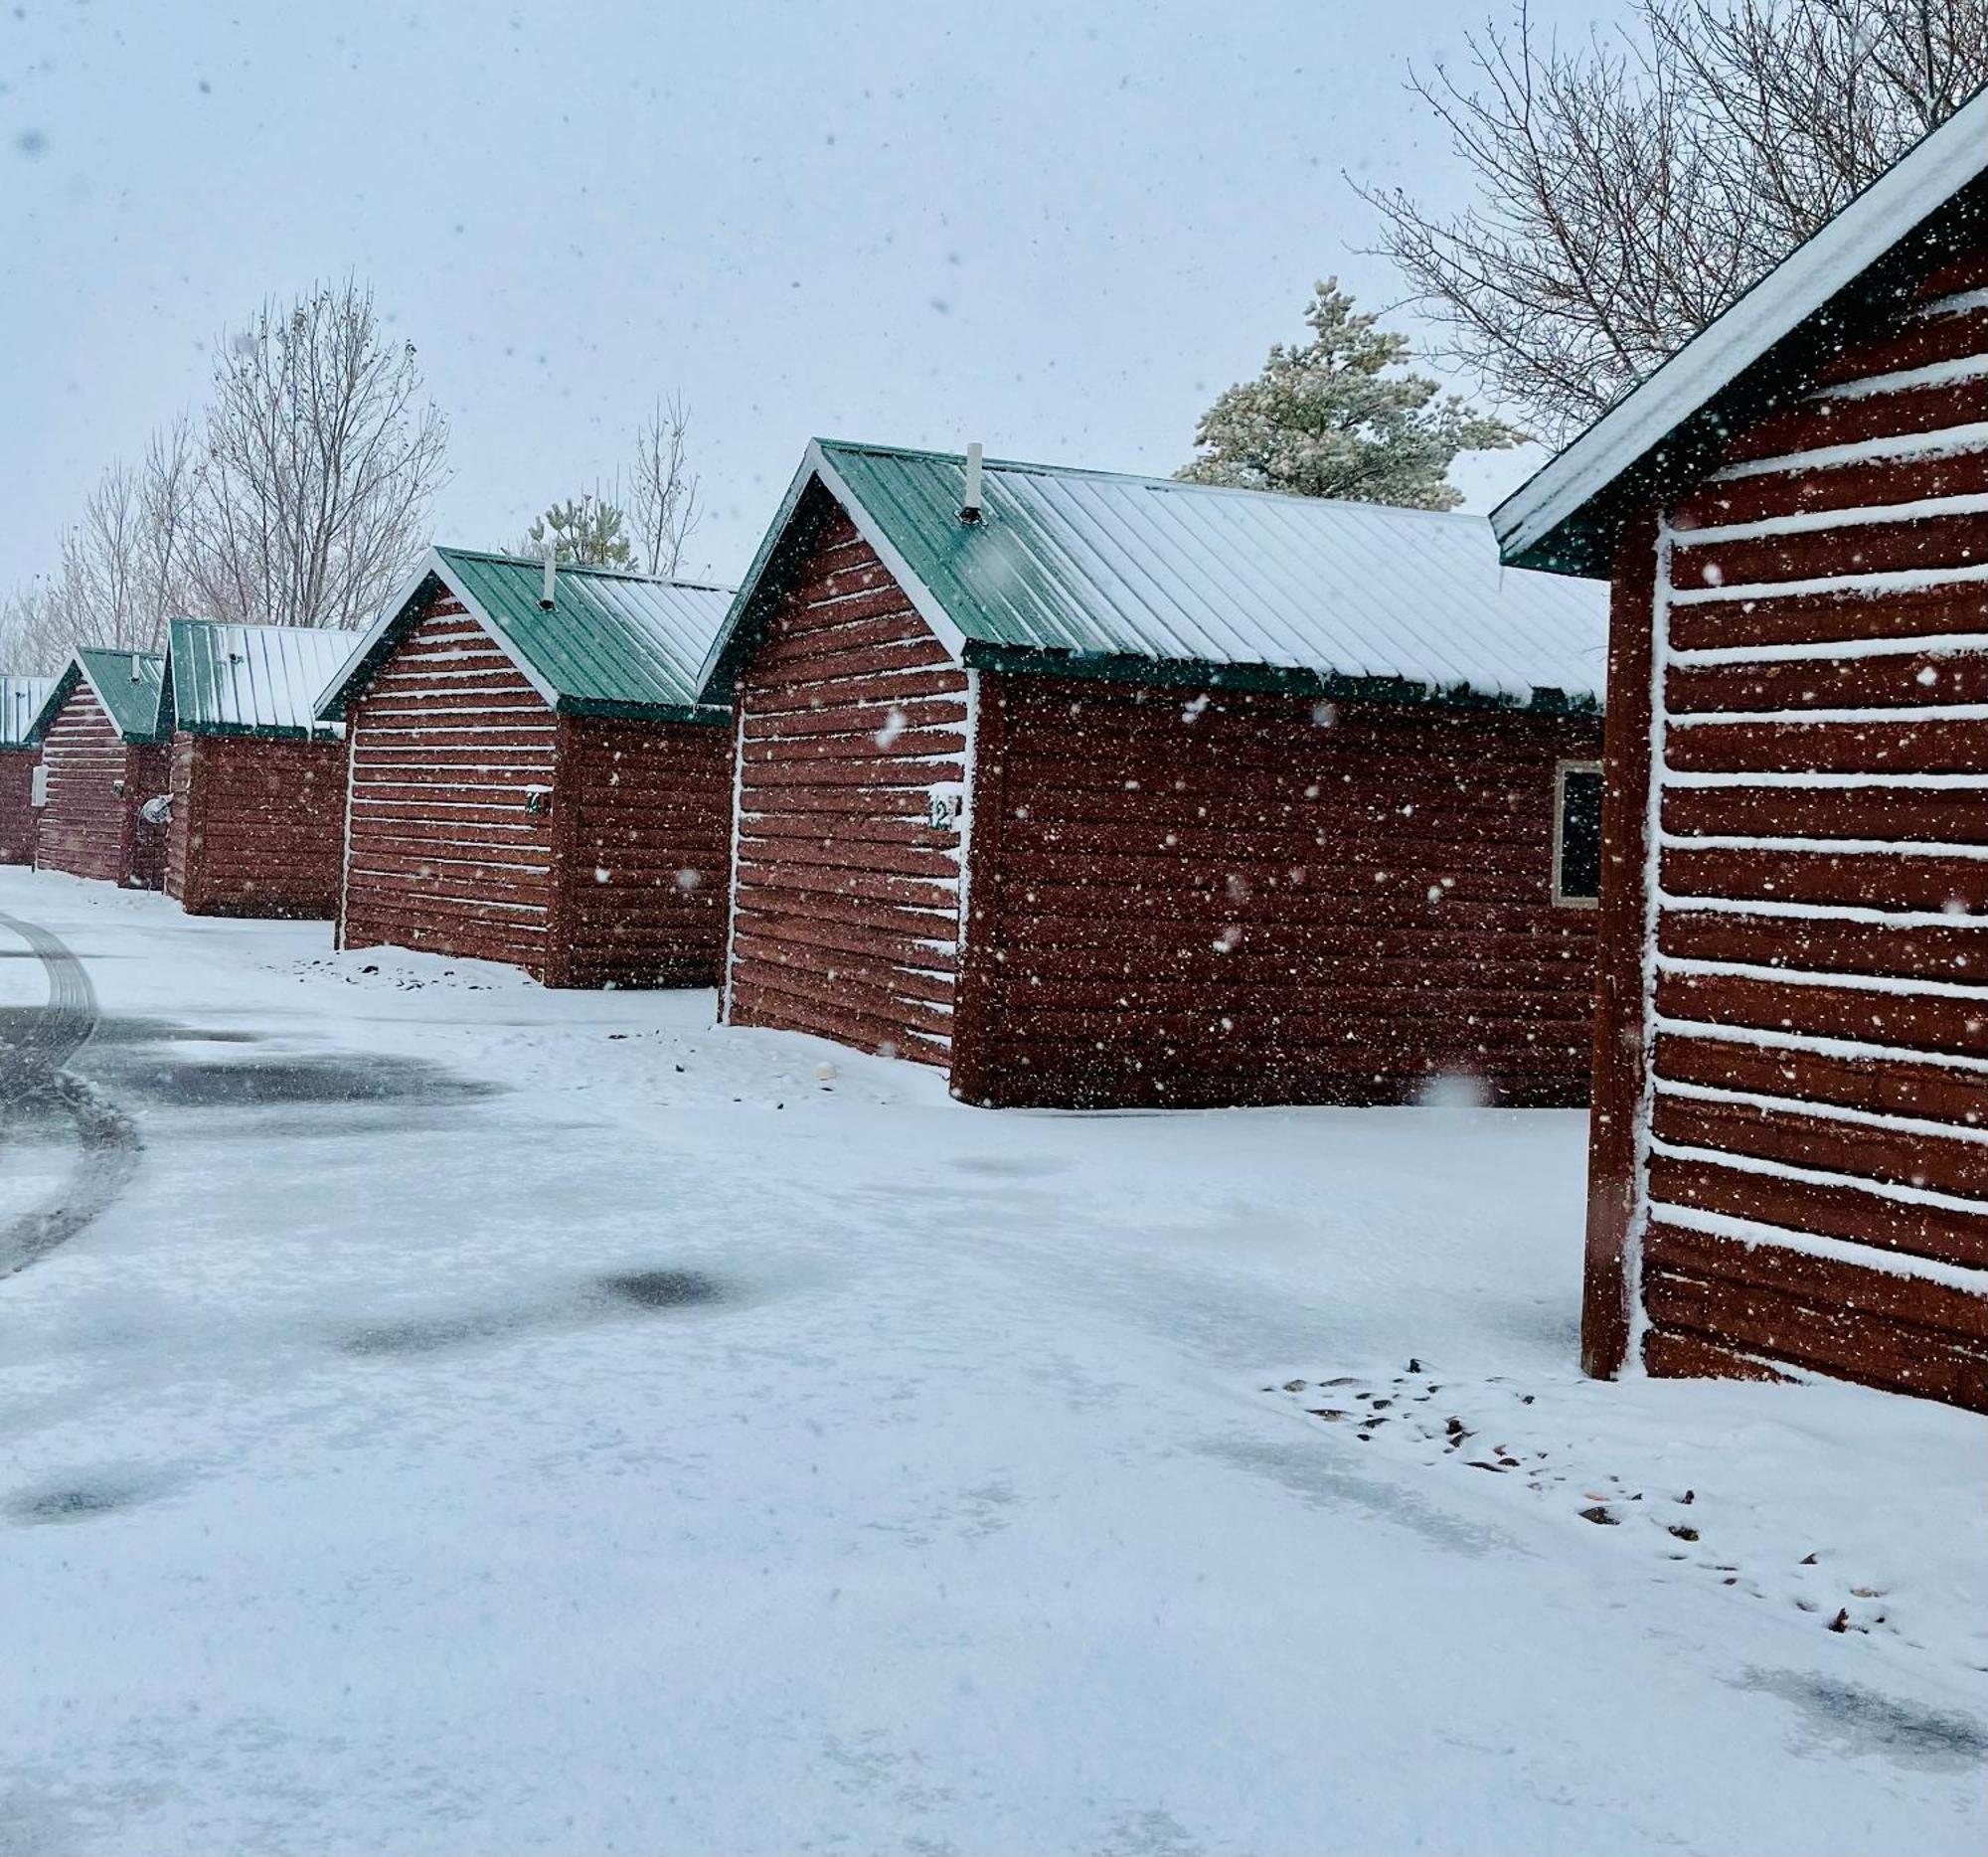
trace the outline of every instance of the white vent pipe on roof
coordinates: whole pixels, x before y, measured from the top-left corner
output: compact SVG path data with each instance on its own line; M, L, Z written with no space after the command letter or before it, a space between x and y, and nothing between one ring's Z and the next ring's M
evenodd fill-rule
M556 543L549 539L546 545L542 593L540 603L542 610L552 611L556 603Z
M139 656L135 651L131 654L129 672L130 680L135 684L141 680Z
M958 519L965 524L977 524L982 518L982 479L983 445L977 441L967 445L965 460L965 485Z

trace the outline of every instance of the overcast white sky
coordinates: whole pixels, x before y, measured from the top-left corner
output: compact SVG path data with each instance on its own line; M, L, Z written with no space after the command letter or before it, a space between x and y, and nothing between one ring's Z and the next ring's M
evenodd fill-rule
M1313 278L1335 271L1373 308L1401 292L1385 262L1357 254L1375 228L1341 173L1456 199L1460 185L1443 140L1402 88L1405 64L1456 53L1462 33L1509 0L1008 0L672 5L630 0L193 5L177 0L24 0L0 17L0 221L7 254L0 300L0 587L38 573L102 465L204 391L213 339L261 300L349 270L370 281L452 422L451 479L437 510L438 540L502 546L548 501L611 477L642 409L657 391L686 395L711 510L688 564L725 578L741 572L812 433L956 448L977 437L994 453L1163 474L1184 460L1205 402L1293 335ZM1623 0L1534 0L1534 18L1576 34L1619 17ZM1459 474L1479 508L1530 470L1537 457L1487 460Z

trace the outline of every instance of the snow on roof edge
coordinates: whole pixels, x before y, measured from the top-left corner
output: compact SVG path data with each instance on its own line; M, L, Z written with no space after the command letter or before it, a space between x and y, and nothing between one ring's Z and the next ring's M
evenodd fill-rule
M1982 88L1650 375L1537 471L1522 487L1492 511L1490 520L1505 560L1514 565L1624 475L1682 422L1953 199L1961 189L1988 171L1988 87Z

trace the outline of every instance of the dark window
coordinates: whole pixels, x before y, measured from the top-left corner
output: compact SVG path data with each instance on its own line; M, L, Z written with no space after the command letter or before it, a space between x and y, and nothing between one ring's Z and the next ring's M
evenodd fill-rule
M1602 771L1590 763L1563 763L1560 768L1556 837L1556 901L1565 904L1591 904L1598 900L1601 865L1601 823Z

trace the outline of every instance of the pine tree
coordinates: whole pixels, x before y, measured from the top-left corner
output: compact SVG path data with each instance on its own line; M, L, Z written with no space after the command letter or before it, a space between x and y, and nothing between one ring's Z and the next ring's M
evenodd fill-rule
M626 535L624 514L618 506L592 494L552 505L534 522L516 553L535 559L542 559L550 539L559 564L586 567L630 568L634 561L633 549Z
M1410 348L1406 336L1378 329L1376 316L1356 311L1353 299L1331 279L1319 284L1305 316L1314 338L1303 345L1274 345L1259 376L1227 389L1202 418L1195 439L1201 454L1176 474L1183 480L1437 510L1453 508L1462 500L1446 475L1458 452L1507 448L1526 441L1526 434L1472 409L1456 396L1441 398L1437 383L1402 369Z

